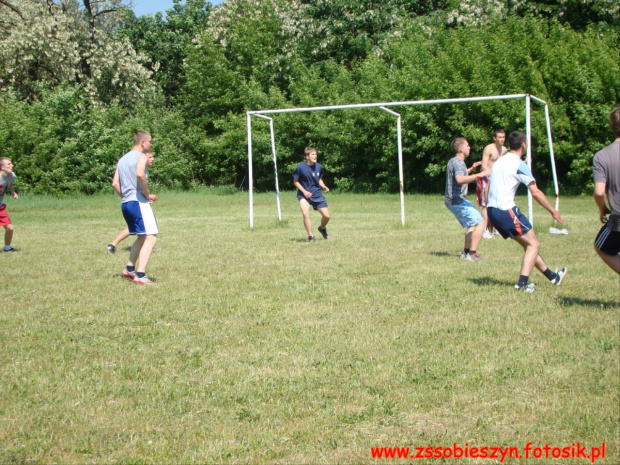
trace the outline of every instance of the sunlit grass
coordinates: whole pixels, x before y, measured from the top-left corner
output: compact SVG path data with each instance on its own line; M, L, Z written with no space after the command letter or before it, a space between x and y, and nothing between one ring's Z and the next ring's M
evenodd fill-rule
M294 193L282 194L283 223L277 221L274 194L255 195L255 229L249 228L246 194L162 193L154 206L161 233L147 273L157 279L157 287L136 286L120 277L132 239L120 244L116 256L107 255L105 246L123 226L118 200L111 196L65 199L22 197L7 207L15 224L14 244L21 252L3 255L0 367L0 462L117 463L370 463L370 447L450 445L455 443L522 447L527 443L558 445L607 443L607 458L596 463L618 464L618 401L620 280L596 257L591 244L598 227L596 209L588 197L561 200L569 236L548 235L549 215L536 208L535 221L545 260L553 267L567 266L570 272L561 287L552 287L540 273L532 275L538 291L530 296L513 292L522 254L518 244L498 238L483 241L479 250L488 260L475 264L458 259L464 233L438 196L407 196L405 229L401 227L398 196L329 194L332 240L307 244Z

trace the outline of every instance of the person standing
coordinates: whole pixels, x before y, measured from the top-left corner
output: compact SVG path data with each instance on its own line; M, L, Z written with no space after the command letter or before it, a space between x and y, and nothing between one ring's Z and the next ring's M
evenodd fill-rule
M534 283L528 284L529 278L534 266L553 284L559 286L567 273L567 268L563 267L560 271L552 272L539 254L540 244L531 225L528 220L521 212L514 202L516 192L520 183L526 185L534 199L551 214L554 220L564 224L559 212L553 208L542 191L537 187L536 182L529 168L522 159L527 147L527 140L524 132L514 131L507 137L510 150L496 161L491 172L488 194L488 214L489 220L498 231L504 239L511 238L520 244L524 250L524 256L521 267L521 272L515 289L533 293L535 289Z
M620 107L616 107L610 114L610 125L613 133L616 138L614 142L595 154L593 162L594 182L594 200L599 210L599 219L603 224L595 239L595 250L605 264L620 275L620 148ZM605 196L608 198L606 203Z
M454 156L448 163L446 172L445 205L457 219L462 227L466 228L464 248L459 257L474 262L484 259L477 253L477 248L482 236L484 225L484 220L478 211L466 198L468 191L468 184L488 175L486 170L472 175L468 174L482 164L476 161L470 168L466 167L465 160L470 154L471 149L466 138L458 137L452 141L451 146Z
M157 196L150 194L148 189L147 170L147 157L145 153L150 151L152 137L147 131L138 131L134 134L132 150L127 153L119 160L113 179L112 185L117 194L122 198L121 208L129 230L129 234L138 236L131 248L129 260L121 276L132 279L135 284L151 285L155 283L146 276L146 268L153 249L157 241L158 227L150 204L157 199Z
M493 142L484 148L482 156L482 170L486 171L490 173L493 165L498 158L507 152L504 142L506 137L505 130L499 128L494 130L493 135ZM485 176L477 179L476 192L478 205L483 208L481 214L484 221L484 225L483 238L488 239L493 238L493 233L498 234L488 222L487 201L487 192L489 177Z
M2 250L4 252L16 252L18 251L11 246L14 230L12 222L6 210L6 206L3 202L5 193L9 191L14 199L18 200L18 194L14 191L13 182L16 177L13 171L13 165L11 159L6 157L0 157L0 226L5 227L5 237L4 235L5 244Z
M323 193L331 190L323 183L323 169L321 164L317 162L317 152L315 148L310 147L306 147L304 151L306 161L298 164L293 175L294 184L297 189L297 197L302 211L304 226L308 236L307 242L315 242L315 238L312 231L312 224L310 218L310 206L321 214L321 225L317 228L325 240L329 239L326 227L330 219L330 215L327 203Z

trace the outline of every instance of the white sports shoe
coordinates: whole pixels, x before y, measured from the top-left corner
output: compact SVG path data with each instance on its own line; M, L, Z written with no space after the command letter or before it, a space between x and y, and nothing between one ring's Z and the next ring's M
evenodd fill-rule
M556 271L557 277L549 282L553 284L559 286L566 275L568 271L566 267L565 267L560 270L559 272L556 268Z
M493 234L488 231L490 230L486 229L485 229L483 233L483 238L485 239L489 239L493 238Z
M141 278L136 275L133 279L133 283L135 284L146 285L153 285L156 283L153 281L145 276Z
M530 283L525 286L521 287L520 288L517 283L514 287L516 291L522 291L527 293L531 293L535 292L535 285L534 283Z

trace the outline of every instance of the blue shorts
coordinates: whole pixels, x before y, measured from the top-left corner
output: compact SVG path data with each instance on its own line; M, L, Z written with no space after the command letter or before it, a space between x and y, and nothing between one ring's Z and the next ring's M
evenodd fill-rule
M154 235L158 234L158 229L156 220L151 207L151 203L133 201L121 203L121 209L129 230L130 235Z
M602 226L597 235L594 243L596 248L607 255L614 256L620 254L620 232L616 231L612 231L610 227L608 222Z
M447 206L447 207L453 214L458 220L462 227L466 228L470 228L482 222L483 218L476 208L468 201L464 201L463 203L457 205Z
M308 199L305 199L305 197L299 197L298 195L298 200L300 200L304 199L312 206L314 210L316 210L320 208L327 208L328 206L327 202L323 196L319 197L312 197Z
M529 221L516 206L509 210L503 210L492 207L488 207L488 217L489 221L501 235L504 239L517 237L525 234L531 230L532 226Z

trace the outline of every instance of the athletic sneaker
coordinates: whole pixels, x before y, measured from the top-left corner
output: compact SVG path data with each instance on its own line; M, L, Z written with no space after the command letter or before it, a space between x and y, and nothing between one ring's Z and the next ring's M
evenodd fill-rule
M14 247L9 246L5 246L3 249L3 252L18 252L18 250L13 248Z
M327 240L329 239L329 236L326 229L320 226L319 225L318 230L326 241Z
M121 274L123 278L134 279L136 276L136 272L134 271L128 271L125 267Z
M116 248L113 244L112 245L111 243L106 246L108 254L115 254Z
M485 239L489 239L493 238L493 234L487 229L486 228L483 232L483 238Z
M149 278L145 276L141 278L136 275L133 279L133 283L135 284L146 285L153 285L156 283L153 281Z
M497 229L493 229L493 236L499 236L500 234L498 230Z
M556 268L556 272L557 276L555 279L551 280L551 284L559 286L566 275L568 271L566 267L565 267L560 270L559 272Z
M312 236L308 236L307 242L315 242L315 237L311 235Z
M462 259L466 259L467 257L467 253L464 251L463 250L460 254L460 258Z
M464 258L468 261L476 262L484 260L484 258L480 256L476 251L475 253L471 254L473 253L466 254L466 255Z
M530 283L525 286L521 286L521 287L517 284L516 283L514 287L516 291L521 291L529 293L531 293L535 292L535 285L534 283Z

